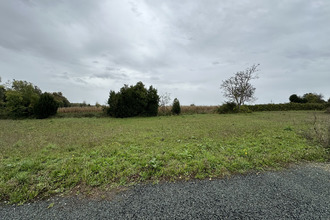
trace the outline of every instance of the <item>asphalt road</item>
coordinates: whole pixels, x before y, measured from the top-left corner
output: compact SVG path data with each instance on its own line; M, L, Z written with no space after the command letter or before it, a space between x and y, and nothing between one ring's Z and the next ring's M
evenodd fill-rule
M295 166L281 172L268 172L260 174L237 175L227 179L208 180L170 183L166 183L155 185L138 185L116 195L110 200L99 200L76 197L63 198L58 197L19 206L14 205L0 205L0 219L4 220L9 219L330 219L330 163L325 164L311 164Z

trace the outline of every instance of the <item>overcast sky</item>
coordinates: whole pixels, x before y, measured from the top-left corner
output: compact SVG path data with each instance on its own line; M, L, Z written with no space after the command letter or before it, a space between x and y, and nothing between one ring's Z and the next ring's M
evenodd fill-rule
M125 84L132 85L141 80L146 86L154 85L159 94L170 93L172 100L177 97L183 105L217 105L226 101L219 87L222 81L254 64L259 64L259 78L251 82L256 88L256 103L279 103L288 102L288 97L295 93L299 95L309 92L322 93L327 100L330 96L330 0L241 0L237 1L227 0L203 0L198 1L186 0L143 0L139 1L111 0L0 0L0 76L3 82L14 79L31 82L43 91L60 91L72 102L81 102L106 104L111 89L117 91Z

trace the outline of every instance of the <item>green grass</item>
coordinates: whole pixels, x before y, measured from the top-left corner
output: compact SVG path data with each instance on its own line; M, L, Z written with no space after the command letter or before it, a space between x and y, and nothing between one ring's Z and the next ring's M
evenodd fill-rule
M67 192L77 186L97 187L101 190L121 185L126 186L139 182L198 178L221 177L235 173L244 173L256 170L265 170L283 167L290 163L302 161L323 161L328 160L326 150L318 144L304 138L304 134L310 131L314 119L313 112L257 112L259 113L226 115L210 114L144 118L115 119L111 118L57 118L42 120L0 120L0 200L15 203L19 203L60 193ZM328 121L330 116L317 111L317 117L322 121Z

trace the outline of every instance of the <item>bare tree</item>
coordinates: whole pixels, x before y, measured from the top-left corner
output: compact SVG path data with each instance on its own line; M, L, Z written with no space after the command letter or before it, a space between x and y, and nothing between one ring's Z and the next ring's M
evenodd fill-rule
M258 78L258 76L254 74L258 71L257 66L258 68L259 64L255 64L248 68L244 71L240 71L235 74L235 76L229 78L229 79L222 81L221 87L220 87L223 91L224 96L228 98L232 101L236 103L238 107L238 110L240 110L240 106L247 102L255 100L254 93L256 89L253 86L250 82L253 78L254 79Z
M167 107L170 102L171 98L170 97L170 93L165 92L165 94L164 92L161 96L160 94L159 104L160 108L162 114L166 114L167 110Z

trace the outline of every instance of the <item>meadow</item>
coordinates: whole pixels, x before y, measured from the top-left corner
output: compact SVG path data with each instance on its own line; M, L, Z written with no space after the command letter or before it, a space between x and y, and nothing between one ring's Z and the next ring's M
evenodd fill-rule
M55 194L84 193L90 193L95 189L105 192L120 186L128 186L143 182L176 181L193 179L214 178L228 177L233 174L242 174L250 172L258 172L285 167L290 164L308 161L326 162L329 158L329 153L324 143L329 140L329 134L330 115L320 111L316 112L308 111L289 111L287 112L258 112L247 114L231 114L227 115L211 114L197 114L174 116L162 116L146 118L131 118L119 119L106 117L98 118L55 118L40 120L33 119L21 120L0 120L0 200L12 203L22 203L28 201L47 197Z

